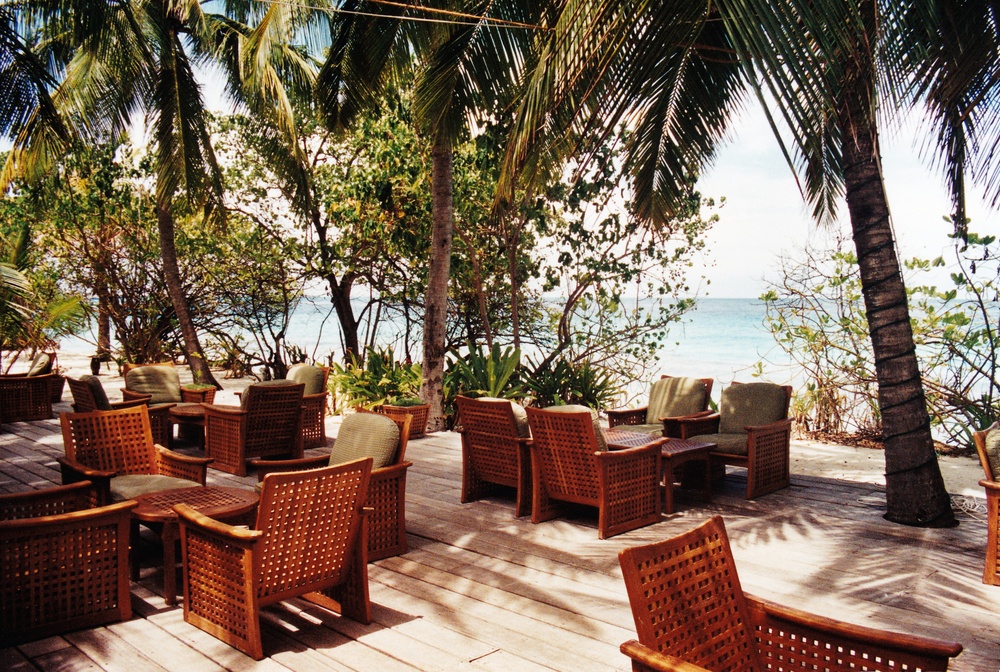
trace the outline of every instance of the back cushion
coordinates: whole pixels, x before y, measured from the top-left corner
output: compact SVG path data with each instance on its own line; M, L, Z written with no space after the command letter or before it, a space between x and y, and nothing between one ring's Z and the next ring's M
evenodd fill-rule
M601 427L598 412L583 405L563 405L561 406L552 406L545 409L546 411L568 413L572 413L587 412L591 414L592 418L594 432L596 437L599 450L603 451L607 450L607 444Z
M133 368L125 374L126 389L139 393L152 395L151 404L181 402L181 393L179 375L174 367L150 365Z
M989 429L985 438L985 450L987 459L992 475L992 481L1000 481L1000 428L996 427Z
M745 427L763 425L786 418L786 392L782 387L771 383L745 383L732 385L722 392L720 403L720 424L719 433L734 433L745 432Z
M518 436L522 438L530 438L530 429L528 424L527 413L521 405L506 399L490 397L480 397L479 400L496 402L503 401L509 403L513 413Z
M646 424L657 423L661 417L676 417L700 412L706 408L705 391L704 383L700 379L684 377L668 377L655 381L651 386L648 405Z
M93 375L85 375L80 377L80 381L86 383L90 389L95 405L98 410L111 410L110 404L102 383L98 377Z
M289 369L286 375L287 380L305 384L304 395L312 395L319 394L326 391L324 388L324 372L322 367L304 364L296 364Z
M372 413L354 413L346 416L342 422L330 456L330 466L368 457L373 458L373 470L392 464L400 441L400 429L392 419L384 415Z
M26 375L30 377L31 376L43 375L51 372L52 368L52 359L50 354L46 353L37 353L33 359L30 367Z

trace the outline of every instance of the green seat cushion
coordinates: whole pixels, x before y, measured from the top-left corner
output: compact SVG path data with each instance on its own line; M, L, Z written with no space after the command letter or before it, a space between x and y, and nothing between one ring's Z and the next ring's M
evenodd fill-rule
M95 406L99 410L111 410L110 403L102 384L101 380L97 376L91 375L83 375L79 380L87 384L94 399Z
M359 412L346 416L342 422L331 452L329 464L332 466L368 457L373 459L373 470L393 464L400 441L400 429L391 418L380 414Z
M700 435L689 437L689 441L696 442L713 443L717 444L716 451L735 455L748 455L748 444L747 435L744 431L736 433L724 433Z
M296 382L285 379L276 379L274 380L258 382L250 385L246 389L241 395L241 407L246 409L251 399L255 395L254 391L270 387L281 387L298 384Z
M296 364L289 369L286 375L286 379L298 383L304 384L304 395L312 395L319 394L326 391L324 388L324 370L318 366L303 364Z
M745 432L745 427L764 425L785 419L787 410L786 392L782 387L771 383L746 383L732 385L722 392L720 403L720 422L719 433L724 434Z
M700 379L684 377L660 378L652 384L648 402L646 424L652 424L664 417L675 417L693 414L705 410L706 406L705 391L705 385Z
M51 372L53 364L51 354L42 352L35 355L28 371L26 375L29 377L47 374Z
M530 429L528 423L527 414L525 410L520 404L506 399L491 397L479 397L480 400L493 402L504 401L510 404L513 413L518 436L522 438L530 438Z
M598 412L583 405L570 405L554 406L546 408L547 411L565 413L573 413L586 412L590 413L592 417L593 427L599 450L603 451L607 451L607 444L600 422Z
M199 483L184 479L162 475L144 474L129 474L115 477L111 479L110 484L111 493L113 501L123 501L131 499L137 496L170 489L197 487L202 487Z
M985 450L987 459L992 475L992 480L996 481L1000 481L1000 428L994 427L987 432L985 439Z
M127 372L125 376L125 385L128 390L138 393L151 395L150 404L168 403L177 403L181 401L181 387L178 371L173 367L151 365L134 368Z

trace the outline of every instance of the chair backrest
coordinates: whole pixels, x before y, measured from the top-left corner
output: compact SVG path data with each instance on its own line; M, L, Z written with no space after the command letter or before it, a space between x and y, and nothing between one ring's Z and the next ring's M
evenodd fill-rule
M277 445L293 446L299 439L302 411L302 404L304 385L285 380L274 380L250 385L243 394L241 400L242 406L247 412L246 439L246 455L267 454L267 450Z
M466 433L484 439L490 436L497 436L505 440L531 437L525 409L521 405L507 399L488 397L471 398L460 395L455 399L458 422Z
M405 425L408 434L410 416L405 416L405 420L378 413L360 411L345 417L340 426L330 457L330 466L372 457L374 470L400 462L401 444L404 451L407 438L401 425Z
M156 474L156 455L147 408L142 405L135 407L117 410L80 413L63 413L60 417L65 453L68 458L95 469L114 471L119 475L132 474Z
M350 567L352 552L360 533L360 511L366 499L372 463L370 458L340 465L305 471L273 473L264 477L255 528L264 532L259 542L262 553L253 560L259 598L281 599L281 595L298 595L308 591L310 585L324 586L339 581Z
M974 443L987 480L1000 482L1000 423L994 422L991 426L973 434Z
M700 379L696 378L663 376L651 385L647 407L646 424L655 424L663 417L678 417L692 414L707 410L713 383L713 379Z
M602 450L596 435L594 419L589 409L581 406L564 406L544 409L530 407L526 409L533 442L533 468L539 468L549 495L558 499L566 496L593 501L599 499L598 467L596 453Z
M111 410L110 402L99 377L91 375L83 375L80 379L66 378L74 401L73 408L75 412L88 412L98 410Z
M298 383L305 384L304 395L313 395L322 393L327 391L327 385L329 373L329 367L318 366L305 364L296 364L289 368L285 379Z
M125 374L125 388L136 393L152 395L149 404L172 403L182 402L181 387L179 373L173 365L168 366L158 365L144 365L132 368Z
M750 612L738 577L726 531L721 517L716 516L689 532L652 544L623 550L618 554L640 644L707 669L753 671L762 669L752 628Z
M759 426L782 420L787 419L792 390L791 386L782 386L767 382L741 383L735 382L722 392L719 406L720 418L719 433L744 433L747 426Z
M123 377L127 375L129 371L143 367L152 366L172 368L176 366L173 361L164 361L166 362L146 363L136 363L126 362L122 364L121 370L121 374Z
M37 376L52 373L56 359L55 353L41 352L37 352L33 358L26 375L29 376Z
M71 484L12 494L0 494L0 520L14 520L56 515L92 508L96 497L91 481L82 481Z

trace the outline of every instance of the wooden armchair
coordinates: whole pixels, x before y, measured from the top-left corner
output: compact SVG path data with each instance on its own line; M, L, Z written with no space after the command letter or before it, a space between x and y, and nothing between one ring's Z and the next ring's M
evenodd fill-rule
M978 483L985 488L987 502L988 522L985 565L983 582L990 585L1000 585L1000 423L995 423L987 429L974 433L973 438L986 477Z
M247 460L253 458L289 457L296 460L303 457L301 426L303 411L302 401L304 385L282 380L274 380L250 385L241 397L241 406L205 405L205 454L214 460L212 467L228 473L245 477Z
M129 399L118 402L109 401L100 378L92 375L84 375L78 380L66 377L73 399L72 407L75 412L82 413L100 410L114 410L142 405L147 406L154 443L169 448L172 426L170 419L170 409L176 404L170 403L150 406L151 395L132 395Z
M530 448L532 468L532 523L538 523L561 515L560 501L596 506L599 510L599 535L601 539L657 522L661 516L661 499L659 493L661 447L666 438L642 447L609 452L598 437L600 428L590 410L582 406L563 406L546 409L526 408L533 440Z
M304 448L325 447L327 442L325 420L328 398L328 383L330 367L301 364L290 367L285 379L298 383L304 384L303 401L302 439Z
M53 417L52 404L52 387L56 374L49 373L31 376L21 374L0 376L0 422L8 423L49 419Z
M372 509L368 524L368 561L374 561L406 553L408 549L405 520L406 473L412 462L404 461L411 419L409 415L377 414L359 409L356 413L346 416L341 425L329 458L324 455L293 460L274 461L268 460L251 460L251 466L256 467L260 481L269 473L297 471L336 465L356 459L369 458L374 459L365 506Z
M0 607L0 646L9 646L66 632L131 618L128 569L130 511L137 503L130 501L92 509L93 490L89 481L21 494L0 495Z
M677 426L672 421L682 417L694 417L710 415L708 408L714 381L710 378L700 378L671 377L665 375L651 385L647 406L634 409L608 410L609 429L622 425L628 425L630 430L653 433L660 433L664 436L673 436L667 431Z
M115 410L60 414L60 419L66 456L59 459L64 484L87 480L92 481L97 491L97 502L102 505L115 501L122 501L146 493L175 488L205 485L208 465L212 459L191 457L179 454L154 444L146 405Z
M961 645L852 625L759 599L743 593L722 518L717 515L691 531L663 541L620 551L619 558L639 640L623 643L620 650L631 658L634 672L655 671L694 672L700 670L801 670L895 672L905 670L946 671L949 659L963 651Z
M746 498L750 500L788 486L790 482L790 455L791 421L787 416L793 388L769 383L734 383L722 392L718 413L695 418L678 418L667 421L669 436L697 441L714 443L718 446L711 454L713 464L726 464L747 468L747 483Z
M179 373L172 362L154 364L125 364L123 370L125 387L122 391L123 399L128 400L148 398L148 404L155 405L169 403L213 403L216 389L208 386L195 389L181 384Z
M519 517L530 513L532 494L531 482L530 435L526 414L523 408L508 400L483 398L476 399L460 396L455 399L461 426L459 430L462 440L462 503L478 500L492 493L498 485L514 488L516 492L515 516Z
M260 628L260 611L264 606L301 595L325 607L339 610L342 615L366 624L371 620L367 568L367 509L362 509L372 464L371 458L341 465L300 472L271 474L264 478L256 522L252 529L229 526L207 517L184 505L174 507L179 517L184 571L184 620L259 660L263 657Z

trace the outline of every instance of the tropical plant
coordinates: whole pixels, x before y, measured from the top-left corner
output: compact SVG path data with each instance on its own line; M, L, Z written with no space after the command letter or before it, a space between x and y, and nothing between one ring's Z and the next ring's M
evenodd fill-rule
M495 342L487 354L481 347L471 348L464 356L453 350L445 373L445 389L449 391L445 398L449 403L457 394L472 397L486 397L518 399L525 395L520 378L521 373L520 350L512 347L502 348Z
M536 366L529 361L530 374L525 374L525 387L531 394L533 399L532 404L542 408L556 405L579 404L598 410L614 406L621 393L620 382L613 372L594 365L587 361L576 363L561 358L553 361L547 360Z
M366 359L350 361L345 366L337 363L331 364L330 384L336 395L345 402L347 406L371 409L386 404L395 404L402 400L418 398L422 379L421 365L397 361L391 348L368 350Z

